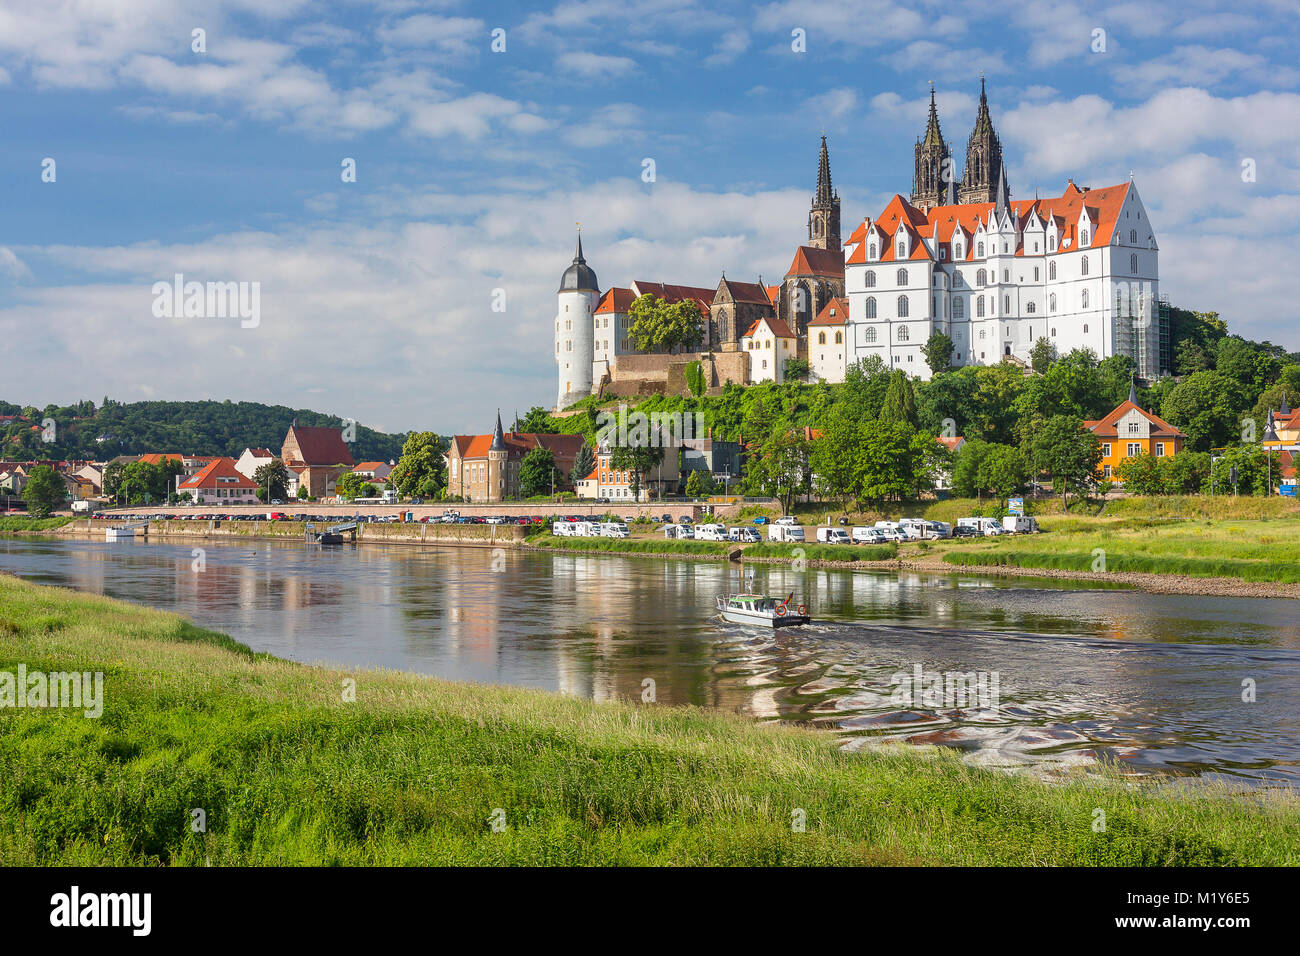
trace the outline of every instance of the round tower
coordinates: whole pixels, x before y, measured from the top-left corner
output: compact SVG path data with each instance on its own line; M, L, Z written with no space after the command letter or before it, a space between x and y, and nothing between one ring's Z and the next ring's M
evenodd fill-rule
M555 354L558 371L557 411L591 395L594 357L594 312L600 296L597 277L584 258L579 234L576 254L571 264L563 273L557 295L558 309L555 324Z

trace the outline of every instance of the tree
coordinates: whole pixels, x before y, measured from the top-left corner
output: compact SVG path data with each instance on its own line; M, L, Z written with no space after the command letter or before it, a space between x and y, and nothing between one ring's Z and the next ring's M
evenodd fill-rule
M1004 445L989 445L986 454L982 457L977 470L977 481L980 488L996 498L1006 498L1024 489L1028 480L1028 469L1020 450L1014 446Z
M523 433L534 434L549 434L558 432L547 410L539 406L535 406L530 408L523 418L519 420L517 430Z
M651 469L663 462L664 452L663 447L645 445L637 446L613 446L611 450L611 465L614 469L629 471L631 478L630 484L634 499L638 500L646 477Z
M685 371L685 380L691 394L697 397L704 394L707 386L701 362L695 361L688 364Z
M1240 437L1239 411L1246 405L1240 384L1216 372L1195 372L1172 388L1164 398L1161 405L1161 417L1182 430L1188 437L1192 450L1207 451L1212 447L1224 445Z
M29 473L27 483L21 494L29 512L37 517L45 517L52 511L63 506L67 498L66 487L62 477L51 467L46 465L37 465Z
M674 303L669 303L647 292L634 301L629 308L629 337L639 351L671 351L679 347L690 348L700 343L703 336L699 306L694 299L683 299Z
M685 485L685 493L688 498L697 499L704 496L704 492L702 486L701 476L702 472L698 470L691 470L688 476Z
M880 421L915 426L917 420L916 401L915 393L910 379L902 369L894 371L891 375L880 413Z
M595 460L591 449L585 442L579 449L575 456L574 461L569 477L570 484L585 478L595 469Z
M801 382L807 380L811 370L809 362L806 360L794 358L786 359L784 374L785 380Z
M950 367L954 344L951 338L944 332L937 330L932 333L927 341L921 348L925 360L933 375L938 375Z
M1083 428L1081 418L1068 415L1056 415L1039 425L1030 441L1030 463L1035 474L1047 473L1052 476L1056 487L1061 491L1064 508L1070 490L1081 492L1094 482L1101 459L1100 443L1093 432Z
M1216 494L1232 494L1234 490L1231 478L1233 466L1237 469L1237 493L1244 495L1266 495L1269 490L1270 469L1272 488L1276 492L1280 476L1280 461L1276 452L1267 451L1260 444L1240 444L1227 448L1212 464L1212 486Z
M443 442L434 432L410 433L403 446L401 457L390 475L390 482L403 497L419 496L427 500L437 499L447 484Z
M798 495L806 493L810 487L810 444L803 430L784 420L777 424L760 440L751 444L743 487L751 494L759 494L777 497L782 503L784 510L789 511Z
M556 467L553 453L549 449L539 446L526 453L520 465L518 476L521 496L527 498L550 493L562 479L562 475Z
M1160 459L1165 493L1172 494L1196 494L1208 489L1210 473L1210 455L1206 452L1196 452L1185 449L1175 455Z
M335 484L335 489L338 496L348 500L352 500L359 497L370 497L363 492L367 481L362 475L354 472L348 472L339 476Z
M287 489L290 476L287 468L280 459L275 459L259 467L255 470L253 481L258 485L258 497L263 500L269 499L283 499L287 497Z
M1046 372L1058 356L1056 348L1047 336L1039 336L1030 350L1031 365L1034 371L1041 374Z
M1152 455L1143 453L1136 456L1123 459L1115 469L1115 478L1124 484L1124 490L1132 494L1143 495L1159 495L1165 492L1164 470L1161 466L1161 460Z

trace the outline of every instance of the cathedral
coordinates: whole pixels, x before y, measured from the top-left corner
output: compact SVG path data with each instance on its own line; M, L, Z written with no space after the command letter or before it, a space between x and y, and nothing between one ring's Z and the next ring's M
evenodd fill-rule
M936 332L949 336L954 366L1011 361L1026 365L1036 340L1046 336L1061 355L1073 348L1090 348L1101 358L1123 353L1133 358L1140 376L1151 380L1168 368L1168 334L1158 316L1158 245L1133 181L1093 190L1070 181L1060 197L1012 201L1003 155L982 77L979 105L963 158L962 177L941 128L932 85L925 133L915 141L911 196L894 195L878 218L867 217L842 241L840 197L833 187L826 136L821 137L815 188L807 217L807 243L797 246L789 269L777 285L722 278L714 289L643 280L601 291L581 246L561 280L555 330L559 410L589 395L632 396L683 392L688 368L703 370L705 387L715 392L728 382L784 381L792 360L806 363L811 380L842 381L846 367L871 356L924 379L932 374L922 349ZM674 354L639 351L631 340L630 304L647 293L671 303L690 301L699 312L701 342L696 352Z

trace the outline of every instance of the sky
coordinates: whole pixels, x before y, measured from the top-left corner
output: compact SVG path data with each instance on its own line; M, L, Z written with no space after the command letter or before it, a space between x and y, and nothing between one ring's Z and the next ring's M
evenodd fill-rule
M752 4L712 0L570 0L549 4L380 0L0 0L0 399L37 406L81 400L232 399L314 408L387 431L486 432L496 415L554 402L553 326L559 277L572 259L577 224L602 289L644 280L714 287L721 276L777 283L804 240L821 132L826 133L845 234L911 186L914 141L924 128L933 81L943 131L960 167L984 75L1014 198L1059 195L1067 179L1098 188L1133 178L1158 235L1161 289L1180 307L1220 312L1233 332L1300 350L1300 324L1287 266L1300 217L1300 83L1297 0L1138 2L790 0ZM257 293L257 317L167 315L156 284L236 282Z

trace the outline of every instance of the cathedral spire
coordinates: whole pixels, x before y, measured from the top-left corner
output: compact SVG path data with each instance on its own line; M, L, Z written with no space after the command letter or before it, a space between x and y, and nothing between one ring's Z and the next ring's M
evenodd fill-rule
M934 85L930 83L930 94L929 117L925 136L923 142L923 146L944 146L944 143L937 114Z
M840 252L840 197L833 191L826 138L824 133L821 137L817 183L808 221L808 245L814 248Z
M913 186L911 203L922 211L926 211L945 202L945 185L956 176L949 149L943 138L938 118L934 87L931 82L928 121L924 137L916 142Z
M994 128L989 109L984 77L981 74L981 90L977 116L967 144L963 179L959 196L962 203L995 202L999 173L1003 160L1000 140Z
M491 443L490 450L495 451L505 450L505 445L503 435L503 430L499 408ZM581 254L579 249L579 258Z

